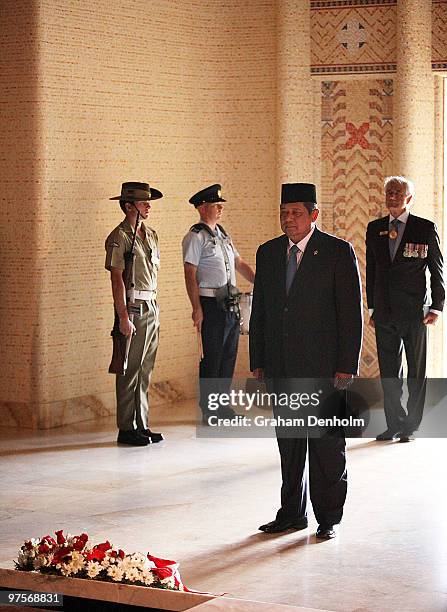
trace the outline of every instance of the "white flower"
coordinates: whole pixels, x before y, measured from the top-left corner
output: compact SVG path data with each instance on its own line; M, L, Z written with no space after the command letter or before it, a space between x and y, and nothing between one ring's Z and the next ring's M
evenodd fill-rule
M107 556L100 562L100 564L103 570L104 569L108 568L111 563L113 559Z
M112 580L117 582L121 582L123 578L123 572L120 568L119 566L110 566L107 571L107 575L112 578Z
M62 574L62 575L67 577L71 575L71 569L69 564L64 564L59 566L57 567L59 567Z
M102 571L103 567L99 563L91 561L92 562L88 562L87 567L87 571L88 575L90 578L94 578Z
M168 588L173 589L175 588L175 581L174 576L170 576L161 580L160 582L168 587Z
M34 568L35 570L39 570L40 568L49 566L51 564L52 556L49 557L45 556L39 556L35 559L34 564Z
M141 577L142 583L143 581L146 586L149 586L154 583L155 579L153 574L149 569L145 569L141 573Z
M70 554L72 558L70 564L72 571L73 575L77 573L85 567L85 558L80 552L74 551Z
M129 556L130 561L131 561L133 566L138 568L142 570L146 567L147 567L146 561L148 561L146 556L141 553L133 553L133 554Z
M20 551L18 556L18 560L17 561L20 567L24 567L27 566L30 560L33 559L34 555L32 557L29 553L29 551Z
M129 571L133 569L134 565L130 556L126 556L119 564L119 565L123 572L125 572Z
M127 579L131 581L131 582L142 581L140 572L138 568L134 567L126 571L125 575Z
M71 560L56 567L60 567L61 573L65 576L75 575L85 567L85 560L82 554L76 551L70 553L71 555Z
M109 565L118 564L119 561L121 561L121 559L117 557L113 557L109 555L107 555L101 563L105 566L105 563L107 559L108 561L107 567Z

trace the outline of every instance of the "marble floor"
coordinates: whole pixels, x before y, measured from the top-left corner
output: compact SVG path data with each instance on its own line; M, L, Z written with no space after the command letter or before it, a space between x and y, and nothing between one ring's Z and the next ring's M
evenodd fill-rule
M152 427L163 431L167 439L163 443L142 448L118 447L112 418L46 431L19 430L0 428L0 449L2 502L0 512L0 566L9 569L23 540L63 528L71 533L87 532L96 541L110 539L115 546L177 560L185 584L196 589L248 599L343 612L447 611L447 544L446 441L442 439L420 439L410 444L380 443L369 440L348 440L349 494L338 539L318 543L313 536L316 526L312 516L308 531L266 536L257 530L258 525L274 518L278 503L280 479L276 442L271 439L209 439L196 437L193 401L155 410Z

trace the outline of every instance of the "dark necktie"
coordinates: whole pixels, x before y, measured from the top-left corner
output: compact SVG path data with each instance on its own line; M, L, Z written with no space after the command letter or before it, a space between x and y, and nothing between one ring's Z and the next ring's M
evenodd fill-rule
M293 282L297 269L297 253L301 250L294 244L291 248L289 254L286 271L286 293L288 294L291 286Z
M390 225L390 232L394 232L398 235L393 239L389 238L389 246L390 256L391 260L393 260L395 255L399 239L399 226L401 222L401 221L397 219L393 219L393 220Z

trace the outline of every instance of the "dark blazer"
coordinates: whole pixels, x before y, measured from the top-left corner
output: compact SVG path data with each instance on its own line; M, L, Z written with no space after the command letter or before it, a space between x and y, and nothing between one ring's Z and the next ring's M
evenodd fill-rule
M337 371L357 375L362 335L362 303L359 273L355 254L350 244L315 228L305 250L288 296L285 287L288 239L284 234L258 247L250 328L250 369L264 368L267 378L283 377L314 378L332 377Z
M400 244L392 262L389 253L389 215L369 223L366 236L366 287L368 308L374 309L373 319L380 322L388 322L392 320L422 320L425 305L441 312L444 306L445 294L443 275L443 259L436 227L433 222L410 214ZM428 249L425 257L411 257L404 251L412 249L406 245L424 245ZM427 268L430 272L431 302L428 295L426 274ZM418 252L422 254L424 249L420 247Z

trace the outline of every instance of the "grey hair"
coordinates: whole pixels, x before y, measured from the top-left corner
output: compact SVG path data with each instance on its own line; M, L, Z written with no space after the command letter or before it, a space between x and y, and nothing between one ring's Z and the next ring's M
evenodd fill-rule
M415 188L414 184L411 180L406 178L402 176L396 175L398 176L389 176L385 178L384 183L384 190L386 191L389 184L392 183L396 183L405 188L407 196L413 196L415 192Z

